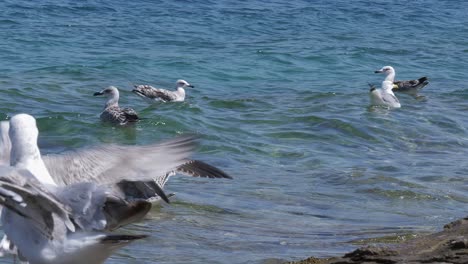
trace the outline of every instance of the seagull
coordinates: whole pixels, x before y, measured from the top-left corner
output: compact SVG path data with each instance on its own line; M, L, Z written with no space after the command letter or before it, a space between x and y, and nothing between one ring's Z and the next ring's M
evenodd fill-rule
M137 161L126 161L124 156L113 152L106 153L109 157L118 156L105 165L103 169L112 167L112 162L125 163L126 170L122 171L110 169L109 174L97 174L94 178L86 177L74 184L60 185L52 179L44 165L37 144L38 130L33 117L25 114L20 114L12 117L10 121L9 135L11 146L10 166L0 166L0 202L4 207L2 211L2 223L5 232L12 245L16 246L19 258L32 263L102 263L112 252L134 240L143 238L146 236L106 235L104 231L111 230L108 221L112 222L113 211L107 208L115 205L120 206L115 187L121 180L136 181L151 181L151 179L142 167L139 172L131 172L140 165ZM180 137L173 140L149 146L145 149L152 162L154 174L163 174L185 163L194 147L194 137ZM3 135L5 126L0 126ZM146 214L150 207L144 209Z
M374 72L377 73L382 73L386 74L386 76L385 80L387 81L391 81L393 85L392 89L394 93L395 92L400 92L407 93L413 95L417 95L418 91L425 87L429 83L427 77L422 77L418 79L414 80L399 81L395 81L395 71L393 67L389 66L384 66L384 67L377 71Z
M428 78L426 77L421 77L421 78L413 80L397 81L394 82L393 89L394 92L400 92L407 93L411 95L415 95L423 88L427 85L429 84Z
M100 116L101 120L112 123L116 124L123 125L136 122L140 120L135 110L131 108L122 108L118 105L119 97L119 92L117 88L113 86L109 86L109 87L99 92L95 92L93 96L98 96L105 95L108 99L106 103L103 111Z
M162 189L171 176L178 174L194 177L219 178L232 179L232 177L220 169L204 162L199 160L186 159L179 165L162 172L156 160L160 158L155 150L159 149L159 144L144 146L135 146L108 144L56 154L41 155L37 146L37 135L35 140L31 139L31 145L35 145L34 152L36 157L34 161L40 167L48 181L61 186L77 183L87 179L94 182L99 178L117 174L124 178L129 175L144 174L152 180L142 182L123 180L113 187L119 192L119 197L130 203L133 207L144 207L140 204L132 204L133 201L146 200L151 203L162 201L169 202ZM38 133L34 117L23 114L25 120L16 130L27 131L33 130ZM0 138L5 138L5 141L10 142L8 134L9 124L4 124L3 129L0 125ZM9 144L2 144L0 148L0 158L3 153L10 153ZM185 136L188 141L192 140L190 136ZM9 159L3 162L10 163ZM118 220L124 223L126 221Z
M24 114L19 114L11 118L10 122L5 121L0 123L0 161L10 163L18 169L31 170L34 178L49 188L63 188L71 186L83 185L63 192L66 196L54 194L61 198L77 211L83 212L81 217L75 217L74 221L81 223L95 231L109 231L114 230L122 226L142 219L151 208L151 199L159 198L169 202L161 188L173 174L180 173L195 177L224 178L233 178L215 167L201 161L184 158L179 159L176 164L164 160L171 156L182 154L193 149L193 136L180 137L179 140L145 146L131 146L105 145L88 149L67 152L63 154L58 154L41 156L37 143L38 131L34 117ZM85 210L80 209L83 203L89 204L88 200L104 202L104 211L85 217L85 212L91 212L95 209ZM15 242L4 237L0 244L0 254L7 253L16 254ZM90 195L95 193L96 186L103 184L108 188L105 195ZM11 161L7 159L5 153L11 153ZM106 179L114 179L110 184Z
M400 108L401 105L398 99L394 94L392 90L394 85L395 71L393 67L389 66L385 66L378 70L374 73L384 73L386 76L382 84L382 89L376 89L373 85L369 84L371 88L370 89L370 94L371 104L375 106L386 106L392 108Z
M185 98L185 88L193 88L195 87L184 80L177 80L176 85L177 91L171 91L169 90L156 88L149 85L134 85L134 89L131 91L138 95L150 101L176 102L183 102Z
M383 81L382 84L382 88L380 89L376 89L376 87L370 84L370 97L371 105L376 106L384 106L392 108L398 108L402 107L398 99L394 94L392 91L393 83L390 81Z
M16 248L16 253L22 263L27 262L31 264L68 264L83 263L98 264L102 263L115 251L134 241L148 237L144 235L107 234L103 232L91 230L81 220L82 212L91 213L102 210L102 204L94 203L92 197L84 197L81 193L77 196L77 188L81 191L90 191L91 195L101 196L105 193L104 189L94 189L95 185L77 185L67 186L61 189L50 188L40 182L28 170L5 166L0 166L0 204L3 205L1 222L5 233L10 241ZM82 199L81 206L70 206L69 202L78 200ZM72 193L74 197L67 196Z

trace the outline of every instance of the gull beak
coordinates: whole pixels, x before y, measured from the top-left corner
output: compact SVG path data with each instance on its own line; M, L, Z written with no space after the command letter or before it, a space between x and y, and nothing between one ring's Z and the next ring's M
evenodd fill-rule
M105 94L101 91L102 92L96 92L92 95L95 96L97 96Z
M383 73L383 70L377 70L379 71L375 71L374 73Z
M187 85L187 87L191 88L195 88L195 86L193 85Z

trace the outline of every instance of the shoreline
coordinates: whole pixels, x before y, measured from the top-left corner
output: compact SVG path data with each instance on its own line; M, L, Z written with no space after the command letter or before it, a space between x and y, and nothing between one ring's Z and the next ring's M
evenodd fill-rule
M385 264L400 263L455 263L457 264L468 263L468 216L445 225L443 230L439 232L414 238L400 244L384 246L365 246L357 249L340 257L324 258L319 258L311 257L299 261L285 262L291 264L354 264L360 263L369 264L383 263Z

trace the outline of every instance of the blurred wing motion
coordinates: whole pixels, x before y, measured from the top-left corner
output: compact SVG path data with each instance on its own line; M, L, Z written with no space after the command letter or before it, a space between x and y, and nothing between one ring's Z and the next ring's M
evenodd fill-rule
M194 177L213 178L222 178L231 179L233 178L221 170L204 162L197 160L188 160L187 162L181 165L174 170L167 172L164 176L155 178L151 181L143 181L139 182L131 181L123 181L118 183L119 188L125 193L127 199L132 200L145 199L154 202L158 200L158 196L160 196L157 192L158 188L163 188L170 177L178 173L188 176Z
M82 181L89 181L112 184L118 182L118 186L128 200L147 199L161 197L164 201L169 202L162 189L169 178L177 172L186 175L194 177L221 178L233 179L228 174L217 168L201 161L187 159L195 145L193 136L186 136L162 143L146 146L124 146L110 145L84 150L74 151L62 154L47 155L42 157L45 164L55 182L62 184L70 184Z
M195 137L191 136L184 136L161 143L144 146L130 146L108 145L84 150L72 151L67 153L42 156L43 160L52 177L57 183L66 185L83 181L94 182L102 184L113 184L123 180L132 181L148 181L158 177L164 177L168 171L174 170L181 165L186 163L195 146Z
M190 160L176 168L176 172L189 176L195 177L216 178L223 178L232 179L232 177L227 174L223 171L217 168L202 161L196 160Z

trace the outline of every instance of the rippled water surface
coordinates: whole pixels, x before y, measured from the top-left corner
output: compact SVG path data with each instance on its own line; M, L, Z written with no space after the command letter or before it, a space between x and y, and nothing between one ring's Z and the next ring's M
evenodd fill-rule
M332 256L356 248L361 240L435 231L447 222L466 215L468 200L467 172L468 164L468 89L467 85L468 51L468 2L460 1L203 1L27 1L7 0L0 4L0 119L6 119L19 112L31 113L39 120L41 152L51 153L104 143L145 144L191 131L203 136L196 157L223 169L234 177L233 181L173 177L165 189L176 194L171 205L156 206L146 221L126 228L125 232L150 234L150 238L133 244L112 257L107 263L264 263L270 259L296 260L312 255L320 257ZM399 95L403 108L396 110L368 108L368 82L379 84L384 77L372 72L385 65L395 66L398 79L412 79L427 75L431 81L418 99L405 95ZM91 95L109 85L115 85L121 89L121 105L134 107L144 119L134 127L120 128L104 125L98 120L104 101ZM142 82L171 88L179 77L197 86L188 93L187 102L149 105L130 92L131 84ZM0 259L6 264L12 259Z

